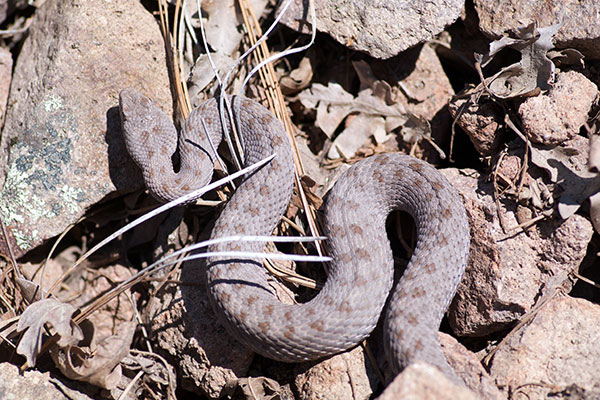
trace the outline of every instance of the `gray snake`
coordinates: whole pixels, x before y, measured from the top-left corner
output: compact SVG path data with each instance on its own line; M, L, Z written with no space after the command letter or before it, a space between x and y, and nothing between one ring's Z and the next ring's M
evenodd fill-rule
M452 380L458 380L442 353L438 337L439 325L463 275L469 248L469 230L465 210L459 195L442 174L428 164L413 157L397 154L384 154L368 158L352 166L342 175L328 194L324 210L324 223L329 253L333 259L324 288L310 301L302 304L289 305L279 302L269 284L261 260L215 257L208 259L208 288L210 301L220 321L232 335L256 352L273 359L286 362L312 360L343 351L357 344L372 332L387 301L384 325L384 346L394 374L416 359L438 366ZM215 155L212 149L221 142L222 129L216 100L208 100L191 112L179 134L170 119L146 97L131 88L120 93L121 122L127 150L142 171L147 188L158 200L170 200L210 183ZM243 135L245 164L252 164L272 154L277 155L270 163L245 177L222 211L214 226L211 237L239 235L271 235L289 203L293 187L293 163L288 139L279 121L260 104L244 97L231 99L239 131ZM400 280L392 292L394 263L385 228L386 219L392 210L404 210L413 217L417 231L417 243L411 258ZM263 244L255 241L216 244L206 251L241 251L262 252ZM180 169L175 173L171 157L177 150L180 156Z

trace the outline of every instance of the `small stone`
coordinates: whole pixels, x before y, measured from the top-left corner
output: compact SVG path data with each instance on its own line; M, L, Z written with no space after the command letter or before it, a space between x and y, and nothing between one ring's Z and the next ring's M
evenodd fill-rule
M554 145L559 144L575 137L588 118L588 114L598 95L598 87L579 72L572 71L557 74L556 82L547 94L529 98L519 106L518 111L522 121L524 133L534 142L546 145Z
M522 158L517 155L513 154L509 154L505 157L503 157L501 162L498 166L498 173L505 179L509 182L514 183L519 179L521 173L522 165ZM525 176L526 181L523 183L527 184L527 181L530 176L531 175L527 174Z
M468 99L462 98L455 98L449 104L449 109L453 118L458 118L457 123L468 135L475 148L481 155L485 156L494 155L502 141L502 128L503 116L500 109L492 101L484 102L480 104L472 103L466 106Z

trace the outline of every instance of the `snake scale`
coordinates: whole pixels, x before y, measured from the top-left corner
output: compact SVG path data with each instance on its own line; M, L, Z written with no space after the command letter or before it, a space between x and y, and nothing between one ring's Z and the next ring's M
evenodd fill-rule
M459 381L443 355L438 337L439 325L463 275L469 248L469 230L465 211L460 197L445 177L427 163L412 157L398 154L384 154L370 157L350 167L339 179L328 195L324 209L325 227L329 252L332 258L326 283L320 292L308 303L290 305L279 302L267 281L267 275L260 259L238 259L215 257L208 259L208 288L210 301L220 321L232 335L256 352L273 359L286 362L312 360L343 351L357 344L372 332L387 301L384 325L384 345L392 370L396 373L413 361L422 360L438 367L451 379ZM179 134L170 119L149 99L133 89L124 89L120 95L121 123L127 149L142 171L147 189L159 200L167 201L210 183L215 156L213 149L221 142L222 129L216 100L208 100L191 112ZM235 235L271 235L289 203L293 187L293 164L289 141L279 121L260 104L244 97L230 97L243 140L245 164L250 165L272 154L277 155L270 163L246 176L225 206L215 224L212 233L213 238ZM386 219L392 210L404 210L413 217L417 231L416 247L400 280L392 292L394 263L385 228ZM206 251L263 251L263 244L254 241L215 244ZM174 171L172 157L177 150L180 157L180 170Z

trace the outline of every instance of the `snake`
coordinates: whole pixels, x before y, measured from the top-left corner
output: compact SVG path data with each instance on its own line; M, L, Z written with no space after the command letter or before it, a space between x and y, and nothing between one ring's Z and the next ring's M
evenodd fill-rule
M268 281L269 276L260 258L215 255L207 259L207 289L210 302L220 322L231 335L257 353L277 361L294 362L320 359L352 348L370 335L383 313L383 346L391 371L396 374L413 362L422 361L438 367L450 380L461 382L443 354L438 334L440 325L465 271L470 243L469 228L465 208L457 191L439 171L425 161L398 152L371 156L352 165L343 173L328 193L322 211L324 232L330 257L327 279L319 293L306 303L286 304L280 302ZM131 87L120 91L119 104L122 131L127 151L141 170L147 190L159 201L169 201L208 184L212 177L217 148L222 139L224 129L233 129L229 120L221 118L218 101L213 98L203 102L190 113L178 131L168 116L147 97ZM244 165L250 165L272 155L276 155L269 163L245 175L221 211L212 230L211 239L240 235L270 236L278 225L290 202L294 183L294 167L290 141L280 121L261 104L244 96L226 96L231 105L234 124L242 139ZM394 259L386 229L386 221L393 210L405 211L413 218L416 229L415 248L398 282L394 286ZM265 244L253 240L212 244L206 251L211 254L227 251L261 253ZM174 153L179 153L178 166L173 163Z

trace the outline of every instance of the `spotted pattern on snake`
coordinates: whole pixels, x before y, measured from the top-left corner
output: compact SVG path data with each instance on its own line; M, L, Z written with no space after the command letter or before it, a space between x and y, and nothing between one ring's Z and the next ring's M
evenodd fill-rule
M387 301L388 306L384 319L384 347L395 374L413 361L421 360L437 366L452 380L460 382L443 355L438 337L439 326L462 277L467 260L470 236L465 210L458 194L444 176L427 163L407 155L385 154L371 157L352 166L341 176L327 196L324 213L329 252L332 257L326 282L321 291L308 303L291 305L280 303L267 281L267 274L260 259L232 259L228 257L208 258L208 286L210 301L220 321L232 335L256 352L279 361L292 362L316 359L351 348L369 335L374 328ZM217 103L214 99L204 102L188 116L179 134L168 117L147 98L133 89L124 89L120 95L121 121L127 149L142 171L148 191L159 200L168 201L210 182L215 155L213 150L221 141L222 132ZM270 163L245 177L220 214L212 231L212 238L234 235L270 235L277 226L290 200L293 182L293 165L289 142L280 122L261 104L243 97L230 97L239 131L243 137L245 165L249 165L273 154L277 155ZM384 225L392 210L406 211L414 218L417 234L416 247L400 280L393 291L394 261ZM209 252L229 250L261 252L264 244L253 242L220 243L209 248ZM175 173L171 159L177 149L180 156L180 169ZM192 261L185 268L194 268Z

